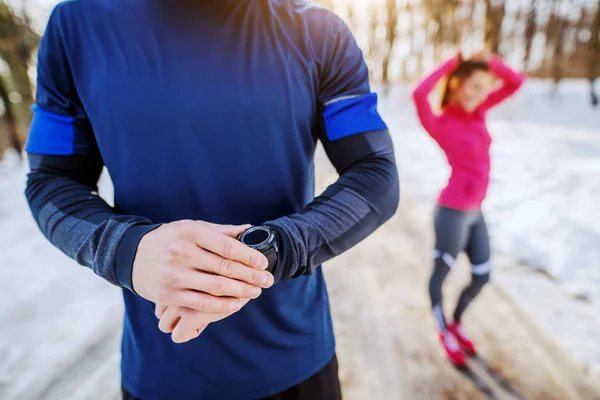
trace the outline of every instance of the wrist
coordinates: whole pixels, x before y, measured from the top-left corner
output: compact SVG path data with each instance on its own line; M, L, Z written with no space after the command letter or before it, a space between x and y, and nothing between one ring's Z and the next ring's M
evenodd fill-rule
M160 224L153 224L149 225L135 225L128 228L124 233L118 243L115 253L114 266L115 264L115 277L117 282L120 287L127 289L134 293L136 293L134 289L132 279L133 265L139 244L141 240L146 234L162 225Z
M277 263L274 270L274 279L276 283L286 281L298 277L298 267L294 267L299 264L298 260L298 251L296 246L298 243L293 241L290 234L285 225L285 221L289 218L285 217L284 218L272 221L265 224L277 233L279 249Z
M266 257L268 261L267 271L274 275L278 263L279 247L279 236L277 231L268 226L264 225L262 226L253 226L245 230L238 238L242 243L258 251Z
M493 70L495 67L504 65L504 62L502 58L498 56L494 55L490 55L487 61L488 62L488 66Z

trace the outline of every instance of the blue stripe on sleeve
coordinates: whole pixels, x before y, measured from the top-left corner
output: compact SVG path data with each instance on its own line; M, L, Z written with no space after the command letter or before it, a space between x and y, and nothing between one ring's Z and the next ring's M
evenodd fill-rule
M371 93L366 95L338 100L327 104L323 115L328 139L331 141L343 138L354 134L387 129L386 125L377 111L377 93Z
M49 112L34 104L32 108L34 113L25 150L29 153L51 155L73 155L75 152L75 138L74 117L63 116Z

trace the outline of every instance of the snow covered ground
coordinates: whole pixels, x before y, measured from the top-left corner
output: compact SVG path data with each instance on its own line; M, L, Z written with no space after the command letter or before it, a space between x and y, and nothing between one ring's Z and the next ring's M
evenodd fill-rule
M549 97L550 87L546 82L532 81L516 97L490 114L489 127L494 137L493 154L493 182L485 208L495 254L506 261L493 276L565 349L600 375L600 347L597 342L600 332L600 213L597 206L600 202L600 109L593 109L588 103L587 86L584 82L567 82L554 97ZM29 276L16 273L15 265L25 265L36 274L37 279L51 282L58 268L70 268L65 256L48 244L38 231L30 215L23 195L25 170L9 155L0 167L0 269L3 274L0 284L1 301L17 302L26 295ZM420 127L410 100L409 86L398 86L382 99L381 110L389 124L394 136L404 196L419 200L418 212L425 218L430 217L438 191L444 185L448 172L443 155ZM74 268L72 274L88 275L90 284L102 284L83 268ZM105 176L101 191L106 198L111 198L111 187ZM534 269L542 270L545 274L531 273Z

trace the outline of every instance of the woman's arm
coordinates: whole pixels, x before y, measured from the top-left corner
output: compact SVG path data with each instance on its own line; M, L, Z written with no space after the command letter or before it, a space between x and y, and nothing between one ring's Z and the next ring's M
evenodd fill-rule
M484 102L480 105L479 109L484 112L497 105L512 95L522 86L526 79L526 76L512 69L504 63L500 57L495 56L491 56L488 62L489 68L492 73L502 80L502 85L490 94Z
M413 91L412 95L416 106L418 116L424 128L431 134L435 129L437 118L432 109L428 97L435 86L442 78L449 75L459 64L459 60L458 56L448 60L422 80Z

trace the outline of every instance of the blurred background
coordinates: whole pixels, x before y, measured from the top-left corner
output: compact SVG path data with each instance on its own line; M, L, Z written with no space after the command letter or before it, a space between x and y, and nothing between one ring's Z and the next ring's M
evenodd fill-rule
M462 49L478 49L484 44L492 51L503 56L535 77L552 78L555 83L564 78L577 78L593 80L598 74L598 34L600 19L597 0L374 0L368 1L354 0L320 1L343 16L358 37L361 45L367 56L375 80L385 83L416 79L446 55L455 53L459 44Z
M325 267L332 300L345 396L351 399L488 398L477 387L446 365L438 348L425 290L431 250L431 219L436 195L449 175L444 156L421 128L409 96L414 82L442 60L458 51L475 51L485 45L531 77L519 94L490 114L488 124L494 140L492 186L485 204L494 254L494 284L477 302L466 321L490 362L519 390L522 398L600 398L596 384L600 378L600 116L594 80L600 75L600 2L596 0L332 0L319 2L339 14L354 32L369 64L374 89L380 93L380 109L394 136L402 186L402 206L397 216L367 241ZM0 391L0 399L118 399L118 346L122 309L119 290L99 280L48 244L36 228L23 197L26 168L21 151L26 139L35 89L35 53L49 13L56 2L51 0L0 1ZM320 151L317 158L318 185L321 190L337 177ZM450 297L455 294L468 276L459 274L450 282ZM111 180L104 174L100 193L111 203ZM415 361L422 367L414 368L407 360Z

